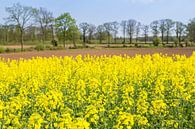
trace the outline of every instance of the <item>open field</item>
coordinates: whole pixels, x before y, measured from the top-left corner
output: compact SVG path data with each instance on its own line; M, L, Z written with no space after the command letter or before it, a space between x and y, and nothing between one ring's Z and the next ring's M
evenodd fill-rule
M88 55L86 54L94 55L98 56L106 54L107 55L122 55L126 54L130 56L135 56L136 54L140 54L142 55L158 53L166 54L171 56L173 54L185 55L188 57L192 55L193 51L195 51L195 47L190 47L192 48L136 48L112 49L79 49L65 50L49 51L45 51L35 52L37 51L30 52L14 53L0 54L0 57L3 58L8 59L8 58L12 59L16 59L23 58L28 59L34 57L40 56L41 57L49 57L53 55L56 56L60 57L61 56L74 56L74 57L81 54L82 55Z
M175 129L193 129L195 121L194 116L195 80L195 52L191 57L187 58L183 56L174 56L174 58L167 56L161 56L160 54L148 55L143 57L139 56L134 57L124 56L118 56L108 57L104 56L98 57L93 57L87 56L83 58L80 55L75 58L68 57L62 58L55 57L49 58L38 58L30 60L12 60L8 61L0 60L0 128L5 129L19 128L20 129L62 129L119 129ZM190 54L193 49L124 49L118 50L111 49L107 50L83 50L46 52L22 53L24 57L28 58L34 55L48 56L55 54L59 56L66 55L74 55L91 53L92 55L109 54L119 54L126 53L130 55L139 54L144 54L158 52L181 54ZM18 53L16 57L22 57Z

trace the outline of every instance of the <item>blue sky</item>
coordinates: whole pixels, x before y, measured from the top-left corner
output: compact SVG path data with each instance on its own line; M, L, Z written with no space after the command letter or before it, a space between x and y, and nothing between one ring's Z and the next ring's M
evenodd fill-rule
M23 5L37 7L43 7L48 9L48 10L53 12L54 16L57 16L64 12L70 12L73 17L77 20L77 23L83 22L87 22L92 23L97 25L105 22L116 21L126 20L131 19L135 19L140 22L144 24L148 24L154 20L157 20L165 18L169 18L187 23L191 19L195 17L195 0L0 0L0 23L4 21L1 19L6 17L5 7L10 6L14 3L20 2Z

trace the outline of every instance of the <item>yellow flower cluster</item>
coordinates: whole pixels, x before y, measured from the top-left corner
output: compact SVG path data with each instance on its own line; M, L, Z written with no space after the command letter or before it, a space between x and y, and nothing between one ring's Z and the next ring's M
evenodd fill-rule
M23 128L36 129L46 128L51 129L81 129L98 128L102 129L111 128L119 129L144 128L194 128L195 118L195 53L190 57L176 55L168 56L159 54L130 57L126 55L122 56L89 56L91 55L72 57L57 57L43 58L39 57L26 60L25 59L15 60L8 60L0 59L0 128L5 129Z

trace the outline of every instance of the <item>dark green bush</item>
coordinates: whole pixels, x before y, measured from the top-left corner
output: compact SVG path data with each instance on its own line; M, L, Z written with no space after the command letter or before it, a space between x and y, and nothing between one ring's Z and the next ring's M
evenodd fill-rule
M57 47L58 46L58 42L56 40L52 40L51 42L54 47Z
M174 38L174 43L176 47L178 46L179 42L178 38L176 38L175 40Z
M0 53L4 53L5 51L6 50L2 47L0 47Z
M159 38L154 38L153 41L153 45L156 46L157 46L161 43L161 39Z
M37 46L36 44L35 50L40 51L46 50L45 49L45 48L43 44L38 44Z

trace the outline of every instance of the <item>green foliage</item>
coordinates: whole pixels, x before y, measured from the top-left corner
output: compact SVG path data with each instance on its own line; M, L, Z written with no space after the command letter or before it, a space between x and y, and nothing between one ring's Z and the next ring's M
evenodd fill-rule
M81 35L79 30L77 26L75 25L76 26L71 26L68 31L67 36L68 40L71 40L74 46L75 48L76 46L76 42L79 42L80 38L80 34Z
M191 41L195 42L195 17L194 19L189 22L191 23L189 23L187 28L188 32L188 37L189 35L190 41Z
M57 29L57 33L58 33L57 35L60 40L63 39L63 42L65 48L65 41L67 40L66 38L68 37L65 37L69 34L67 34L69 29L74 26L76 25L76 20L74 18L73 19L69 13L65 13L61 15L55 19L56 24L55 25Z
M186 47L191 45L189 40L187 39L185 39L185 42L184 40Z
M40 51L46 50L45 49L45 48L43 44L38 44L37 46L36 44L35 50Z
M51 42L54 47L57 47L58 46L58 42L56 40L52 40Z
M0 53L4 53L5 51L4 47L0 47Z
M50 45L46 45L45 48L47 50L53 50L53 47Z
M175 38L174 41L175 46L178 46L179 42L179 39L177 38Z
M158 38L154 38L153 40L153 44L154 46L158 46L161 42L161 39L157 37Z
M55 19L56 23L56 27L64 29L64 28L67 29L71 26L75 24L76 22L74 18L73 19L69 13L65 13L61 15Z

